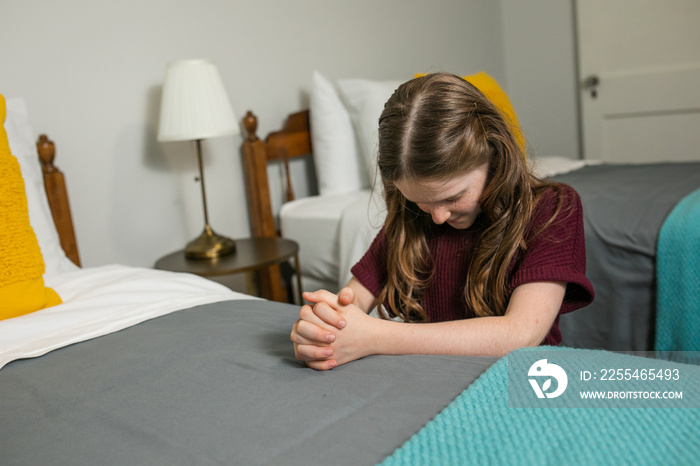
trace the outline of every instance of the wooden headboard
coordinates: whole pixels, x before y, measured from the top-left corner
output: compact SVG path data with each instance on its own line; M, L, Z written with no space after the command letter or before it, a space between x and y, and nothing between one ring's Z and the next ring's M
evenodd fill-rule
M55 145L46 135L41 134L36 144L39 157L41 162L45 189L53 219L59 236L61 246L69 259L80 267L80 262L67 191L64 174L53 164L55 157Z
M257 135L258 118L249 110L243 120L247 135L242 146L245 178L247 187L248 203L253 237L276 237L281 234L276 229L270 194L267 166L269 162L282 163L285 169L286 179L286 198L288 202L295 198L289 168L289 159L310 155L312 150L309 117L309 112L306 110L290 115L281 130L270 133L263 142ZM281 283L280 267L273 267L258 274L261 292L266 292L265 296L275 296L274 300L286 301L286 289Z

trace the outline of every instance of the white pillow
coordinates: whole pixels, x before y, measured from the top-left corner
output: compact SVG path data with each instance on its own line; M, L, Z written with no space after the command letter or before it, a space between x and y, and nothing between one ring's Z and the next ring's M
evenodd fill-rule
M360 79L346 79L338 81L338 86L342 97L350 114L358 139L362 156L369 178L375 188L380 190L381 186L377 164L378 136L378 121L386 102L403 81L376 81Z
M349 114L338 95L332 82L318 72L313 72L312 89L310 101L310 117L314 162L319 185L319 192L321 196L326 196L360 191L369 185L363 161L360 157L356 140Z
M37 153L25 103L22 98L6 98L6 118L4 126L7 133L11 152L18 159L24 182L27 199L30 222L37 238L45 264L45 276L74 270L78 268L66 256L60 245L58 234L53 221L45 191L41 166Z
M541 178L547 178L577 170L585 166L590 165L600 164L601 160L590 160L592 159L583 160L573 159L561 156L541 156L529 159L531 170L535 175Z

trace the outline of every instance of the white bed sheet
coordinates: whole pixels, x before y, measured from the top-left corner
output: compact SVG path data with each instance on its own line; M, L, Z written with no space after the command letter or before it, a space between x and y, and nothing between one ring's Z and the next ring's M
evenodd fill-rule
M546 178L570 172L584 167L588 165L595 165L603 162L599 160L590 160L572 159L560 156L546 156L542 157L537 157L531 160L531 169L535 175L541 178Z
M285 203L282 207L280 213L280 224L282 236L296 241L300 247L299 258L302 277L315 279L315 281L337 283L339 274L339 264L338 259L340 254L339 233L340 222L344 211L348 206L362 201L366 197L363 191L350 193L324 196L312 196Z
M364 255L382 225L386 213L383 199L378 191L364 190L352 193L328 196L314 196L293 201L283 205L280 214L282 236L296 241L300 247L300 262L302 273L302 285L305 290L313 290L317 283L336 284L336 291L343 287L352 277L350 270ZM536 157L532 163L532 170L537 176L545 178L569 172L601 161L591 160L576 160L558 156Z
M36 357L65 346L115 332L153 318L196 306L216 302L239 299L257 299L251 296L235 292L217 283L194 275L118 265L105 266L80 269L70 272L45 277L46 285L54 289L63 300L62 304L23 316L0 321L0 368L16 359Z

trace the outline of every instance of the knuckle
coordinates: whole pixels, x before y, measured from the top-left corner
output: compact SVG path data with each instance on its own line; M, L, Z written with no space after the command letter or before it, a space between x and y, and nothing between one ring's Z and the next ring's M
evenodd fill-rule
M318 315L319 312L323 313L325 311L329 308L329 305L325 302L319 302L321 303L317 303L313 308L314 313Z
M300 320L297 326L297 331L296 333L300 335L306 335L308 330L308 327L307 322L302 320L301 322Z
M307 320L313 315L313 311L312 307L308 305L304 305L301 309L299 315L301 321L303 321Z

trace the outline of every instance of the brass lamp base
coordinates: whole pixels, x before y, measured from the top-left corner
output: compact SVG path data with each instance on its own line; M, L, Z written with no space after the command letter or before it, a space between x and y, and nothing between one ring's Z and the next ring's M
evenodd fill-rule
M204 230L200 236L188 243L185 249L185 256L189 259L196 259L200 260L207 259L213 259L235 253L236 249L235 241L219 235L214 232L209 225L206 225Z

